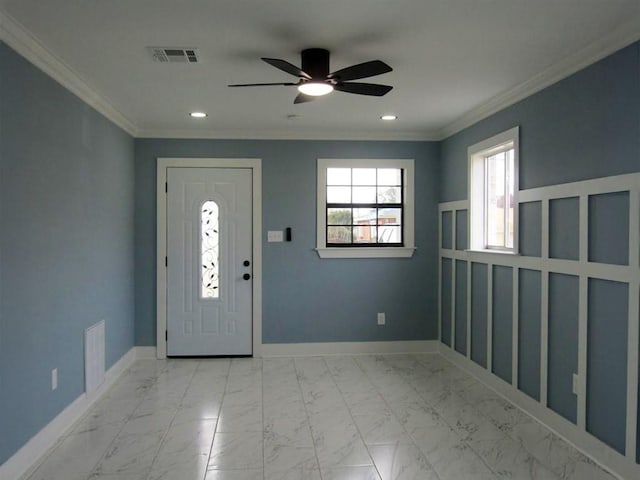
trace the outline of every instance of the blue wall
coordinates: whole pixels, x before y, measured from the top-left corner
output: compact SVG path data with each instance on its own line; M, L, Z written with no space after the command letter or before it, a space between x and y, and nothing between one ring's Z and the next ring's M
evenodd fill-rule
M83 329L102 319L106 319L106 362L108 368L133 346L134 303L133 298L133 234L134 144L133 139L0 42L0 232L0 465L84 391ZM55 392L50 389L52 368L59 368L59 386Z
M432 142L281 141L219 140L173 140L139 139L136 145L136 345L156 345L156 157L253 157L262 159L263 187L263 343L407 340L437 339L437 227L438 172L439 144ZM411 259L320 259L314 249L316 245L316 184L317 158L415 158L415 237L418 250ZM266 244L266 230L280 230L292 227L294 240L290 243ZM376 312L386 312L387 320L385 327L376 325Z
M515 126L520 126L520 189L525 189L622 174L640 172L640 42L636 42L604 59L444 140L441 144L440 202L467 199L467 147ZM572 389L572 374L577 371L579 292L579 277L554 272L553 259L546 266L550 272L547 292L541 290L541 270L524 270L528 263L524 256L541 257L542 205L537 201L520 205L520 255L514 261L518 267L519 316L518 385L513 385L537 400L540 395L540 322L542 297L548 294L548 407L572 422L576 422L577 404ZM589 278L586 310L588 318L586 393L586 419L588 432L620 452L624 451L626 419L626 367L628 283ZM628 266L630 256L629 233L630 196L627 191L588 196L588 261ZM511 327L514 321L511 313L512 297L510 274L496 275L501 267L495 267L493 291L493 373L509 382L512 356ZM549 201L549 257L575 261L579 256L579 201L574 197ZM449 297L471 291L472 359L482 365L484 325L486 320L487 277L473 265L471 285L442 286ZM443 311L442 325L450 325L450 317L457 318L457 312ZM456 245L457 238L447 238L448 245ZM640 429L637 456L640 464ZM443 275L442 281L451 284L451 279ZM442 214L451 217L451 211Z
M640 43L635 43L555 84L479 122L442 142L440 202L467 199L467 147L515 126L520 126L520 188L524 189L633 172L639 169L638 152L640 148L640 90L639 71Z
M268 230L293 227L293 243L263 244L263 341L267 343L432 339L437 337L437 202L464 199L467 195L467 146L519 124L520 128L520 185L521 189L640 171L640 42L629 47L441 142L270 141L133 139L0 42L0 298L0 464L83 392L83 329L104 317L107 324L107 368L113 364L134 345L155 345L156 157L257 157L263 159L263 238ZM316 159L320 157L416 159L416 253L412 259L320 260L315 252ZM456 299L472 298L472 345L466 345L466 334L458 330L460 349L472 348L473 360L486 365L486 286L487 267L479 264L472 269L472 284L467 286L462 267L446 261L443 274L451 280L453 268L459 269ZM623 389L616 375L599 382L591 381L589 405L598 406L587 412L590 431L618 450L623 433L619 398L609 400L604 393ZM596 285L590 320L601 342L589 350L590 362L605 371L615 370L625 360L605 353L624 344L624 314L616 316L616 329L607 328L607 285ZM508 342L495 337L494 370L504 378L511 378ZM532 255L540 255L537 205L522 209L533 225L525 236ZM608 217L597 212L625 200L618 197L594 199L593 225L608 225ZM455 239L447 229L444 241L456 248L466 248L465 214L459 214ZM606 255L609 236L596 227L590 234L594 259ZM538 371L521 366L521 386L535 398ZM510 302L510 271L496 270L495 282L502 286ZM443 289L447 322L463 320L450 310L451 290ZM59 390L50 391L50 371L59 368ZM387 312L387 326L376 326L375 312ZM521 332L538 330L533 313ZM494 323L499 324L510 312L494 311ZM557 220L574 213L572 208L558 211ZM520 291L523 300L534 301L540 294L529 296ZM446 327L442 339L455 343ZM501 334L509 338L507 321Z

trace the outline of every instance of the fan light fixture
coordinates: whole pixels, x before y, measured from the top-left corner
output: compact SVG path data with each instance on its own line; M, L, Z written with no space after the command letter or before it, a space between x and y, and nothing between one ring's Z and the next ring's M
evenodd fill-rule
M322 96L331 92L335 89L331 84L323 82L308 81L303 83L298 86L298 91L306 95L313 96Z

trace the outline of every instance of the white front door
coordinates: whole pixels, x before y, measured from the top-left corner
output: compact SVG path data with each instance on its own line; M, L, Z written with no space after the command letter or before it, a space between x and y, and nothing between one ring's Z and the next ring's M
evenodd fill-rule
M247 168L167 168L167 356L252 355L252 170Z

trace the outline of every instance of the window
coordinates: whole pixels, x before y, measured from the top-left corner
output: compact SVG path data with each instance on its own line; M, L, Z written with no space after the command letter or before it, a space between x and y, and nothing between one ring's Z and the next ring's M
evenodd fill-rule
M218 205L213 201L205 201L201 208L201 263L202 267L201 288L201 298L219 298L219 212Z
M470 247L474 250L489 250L510 253L517 253L517 201L516 197L518 189L518 150L519 128L516 127L470 147L468 151L469 162L470 238Z
M322 258L386 257L412 256L414 248L413 217L413 160L318 159L318 202L317 223L318 227L317 250Z

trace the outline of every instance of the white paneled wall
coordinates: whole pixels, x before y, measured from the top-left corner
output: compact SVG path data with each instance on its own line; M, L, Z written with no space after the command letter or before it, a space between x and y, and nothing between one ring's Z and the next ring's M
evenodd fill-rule
M446 355L468 369L596 460L626 478L640 478L640 469L636 457L638 401L638 372L640 273L640 174L635 173L518 191L518 203L541 202L540 256L525 256L456 249L456 212L469 209L468 201L445 202L439 205L440 242L439 257L439 302L440 336L442 341L443 310L442 299L443 286L442 259L451 259L452 267L449 289L451 293L451 312L450 327L451 349L444 348ZM624 453L620 453L590 434L586 427L587 408L588 294L589 279L602 279L628 285L628 314L626 383L626 435ZM554 273L577 276L579 283L577 420L575 425L547 407L548 380L549 312L549 275ZM518 285L520 268L539 271L541 275L540 362L540 402L518 391ZM624 191L629 200L629 217L620 220L629 223L628 265L597 263L589 260L589 214L590 196ZM513 267L513 295L512 376L510 385L492 374L492 336L493 286L492 274L494 266ZM549 257L550 228L549 204L551 200L577 197L579 204L579 250L577 261ZM487 368L471 361L471 345L472 311L471 306L471 267L473 261L487 265ZM455 263L459 260L467 262L467 295L465 307L467 332L466 356L456 352L455 336L456 322L456 274ZM451 238L450 248L442 248L443 230L443 212L451 212L450 234Z

